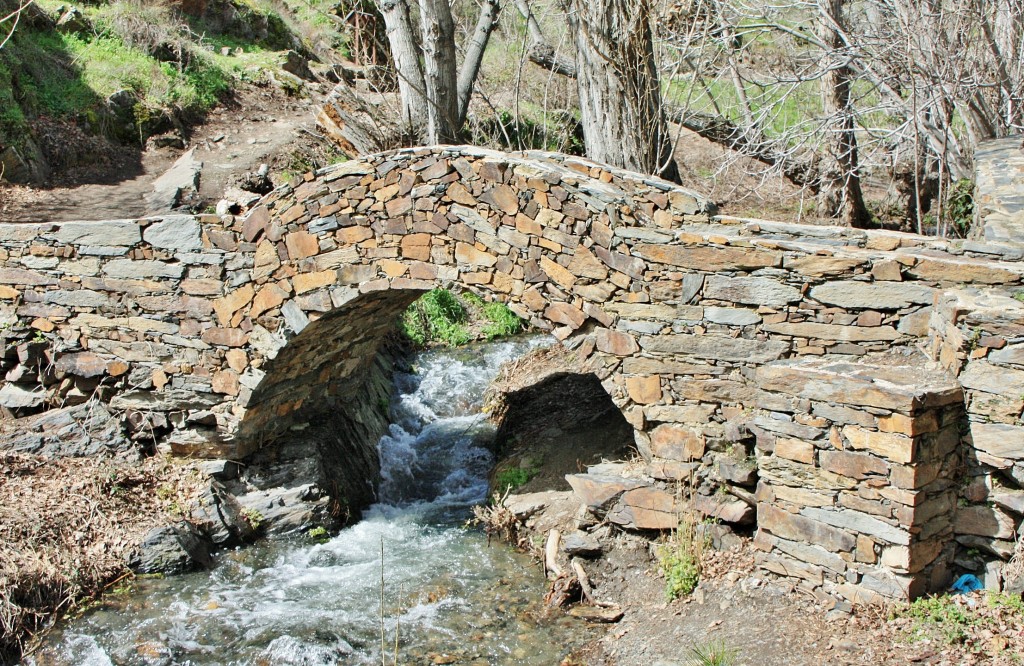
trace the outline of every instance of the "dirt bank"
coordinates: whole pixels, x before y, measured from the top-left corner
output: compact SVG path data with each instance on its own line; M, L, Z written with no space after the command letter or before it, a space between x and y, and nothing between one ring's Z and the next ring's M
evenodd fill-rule
M73 613L115 583L129 578L128 559L145 534L155 527L179 520L199 480L186 462L151 458L141 462L102 456L82 458L50 458L26 453L0 451L0 663L14 660L24 644L31 646L33 636L47 627L55 615Z

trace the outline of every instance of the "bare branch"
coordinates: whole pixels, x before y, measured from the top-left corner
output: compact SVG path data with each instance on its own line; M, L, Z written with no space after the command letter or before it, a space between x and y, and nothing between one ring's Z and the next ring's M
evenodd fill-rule
M34 0L26 0L16 9L4 17L0 18L0 26L10 21L13 21L9 31L0 43L0 50L11 40L23 13L30 5L34 4Z

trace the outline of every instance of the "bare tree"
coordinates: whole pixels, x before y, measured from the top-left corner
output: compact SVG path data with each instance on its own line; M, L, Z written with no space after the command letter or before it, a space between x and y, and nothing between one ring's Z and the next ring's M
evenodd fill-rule
M454 20L448 0L419 0L414 8L408 0L377 0L378 7L384 19L397 76L402 105L401 121L410 135L428 144L449 143L457 140L465 120L476 79L489 38L495 26L500 8L499 0L483 0L476 25L467 42L461 69L457 67L457 49ZM418 14L419 26L414 23L414 13Z
M860 0L854 3L843 0L665 0L670 3L658 25L664 72L673 78L677 118L702 135L756 159L818 195L822 212L858 226L868 221L859 184L864 176L893 178L910 197L902 203L909 214L908 222L924 231L932 197L937 201L933 220L936 233L950 232L942 206L952 183L972 176L974 148L979 141L1021 130L1024 113L1024 0Z
M853 76L850 64L850 56L840 32L846 24L845 13L846 0L819 0L821 40L828 48L828 56L833 59L824 70L820 80L825 122L826 160L831 163L819 175L822 182L818 195L822 212L842 220L848 227L870 227L871 217L864 200L861 185L855 113L851 91Z

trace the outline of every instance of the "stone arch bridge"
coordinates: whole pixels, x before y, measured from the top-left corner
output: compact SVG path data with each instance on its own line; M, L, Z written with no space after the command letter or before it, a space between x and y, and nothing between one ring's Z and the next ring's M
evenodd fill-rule
M173 451L186 455L241 458L326 414L343 421L349 437L368 439L383 427L380 346L402 310L424 290L453 285L508 304L516 313L575 349L580 372L594 372L633 427L651 477L670 481L684 478L697 466L710 464L739 499L707 512L746 521L756 504L760 541L774 570L820 585L854 585L849 595L905 596L930 583L951 560L953 537L1002 553L1020 515L991 514L988 495L977 506L984 527L954 530L955 471L966 456L983 479L1002 474L1024 481L1024 311L1011 294L1024 275L1024 247L1012 242L953 242L897 233L803 226L715 216L714 206L698 195L667 183L579 159L544 153L503 154L464 146L395 151L330 167L271 193L243 218L206 215L28 225L0 225L0 306L8 342L0 404L20 411L101 396L137 433L165 433ZM638 527L663 527L677 516L637 506ZM883 582L851 584L880 568ZM756 475L736 471L757 454Z

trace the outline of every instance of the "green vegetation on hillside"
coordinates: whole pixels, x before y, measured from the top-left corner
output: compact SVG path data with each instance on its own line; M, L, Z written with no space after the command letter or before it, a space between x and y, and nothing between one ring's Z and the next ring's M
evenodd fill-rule
M263 0L211 0L205 15L193 16L181 12L168 1L113 0L72 6L53 0L39 0L33 18L24 20L0 53L0 146L25 146L36 120L68 121L86 132L126 142L144 142L149 136L196 120L227 97L239 82L265 79L268 71L278 78L284 51L295 50L307 55L327 49L344 49L343 33L328 29L335 3L324 0L292 0L280 3ZM57 23L70 10L74 20Z

